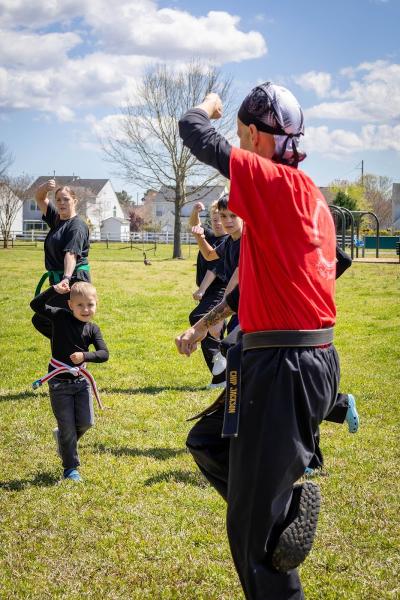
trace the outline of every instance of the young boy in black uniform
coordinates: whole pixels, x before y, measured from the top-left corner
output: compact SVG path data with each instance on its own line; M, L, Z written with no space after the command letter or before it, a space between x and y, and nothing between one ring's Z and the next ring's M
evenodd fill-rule
M52 327L51 343L52 353L48 374L35 382L32 387L37 387L45 381L49 382L51 406L59 429L55 431L64 470L64 478L76 481L83 481L77 469L80 464L77 447L77 442L94 423L94 416L91 386L97 398L97 391L94 381L85 368L85 362L104 362L108 360L109 353L98 326L91 322L97 308L97 296L95 287L87 282L77 282L71 286L69 305L70 310L51 306L47 302L52 300L57 294L67 293L65 287L58 285L51 287L31 301L30 306L34 312L50 320ZM89 345L94 345L96 351L89 351Z
M198 288L193 294L193 298L200 303L191 311L189 318L190 325L193 325L212 308L221 301L224 296L226 285L223 269L223 260L206 261L199 250L196 263L196 283ZM221 355L219 351L219 342L222 336L222 327L218 327L210 331L201 343L202 352L208 368L212 375L212 380L207 388L211 389L225 386L225 365L219 370L216 358ZM201 226L204 231L205 240L212 248L216 248L228 237L223 228L216 201L210 206L211 229L201 225L200 212L206 209L200 201L194 205L189 221L190 231L192 227Z
M217 206L221 219L222 224L227 235L221 243L214 248L209 244L205 238L204 229L198 226L192 228L192 232L195 236L201 253L206 261L213 261L219 258L223 260L223 274L226 285L225 296L238 284L238 270L240 251L240 243L243 226L242 220L228 209L228 194L218 200ZM228 333L234 329L238 323L237 317L235 315L230 321L228 325Z

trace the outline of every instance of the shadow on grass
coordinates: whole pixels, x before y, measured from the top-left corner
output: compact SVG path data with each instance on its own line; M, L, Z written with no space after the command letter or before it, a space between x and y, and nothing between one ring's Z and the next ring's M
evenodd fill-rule
M34 477L30 479L26 479L5 481L0 481L0 489L7 491L19 491L24 490L27 486L45 487L49 487L55 485L59 482L59 477L54 476L54 474L47 472L43 472L41 473L37 473Z
M185 484L204 488L208 486L207 482L200 473L196 473L191 471L177 470L171 470L173 471L168 471L149 478L144 482L144 486L151 486L158 483L167 482L176 482Z
M101 390L106 393L124 394L135 395L133 394L154 395L167 391L189 391L187 392L203 391L207 388L203 387L195 387L188 385L184 385L180 386L147 386L135 388L102 387Z
M40 397L37 392L29 391L24 391L20 392L16 392L5 394L0 395L0 402L18 400L28 400Z
M179 449L173 448L161 448L157 447L153 448L145 448L117 447L108 447L103 444L95 444L94 449L99 452L111 454L115 456L140 456L154 458L154 459L164 461L187 452L184 448Z

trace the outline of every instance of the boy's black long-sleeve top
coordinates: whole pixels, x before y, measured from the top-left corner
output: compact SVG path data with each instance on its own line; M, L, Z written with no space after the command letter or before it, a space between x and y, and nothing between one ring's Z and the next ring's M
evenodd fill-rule
M75 318L71 311L61 308L49 306L46 302L58 293L51 287L44 292L33 299L30 304L33 311L49 319L52 324L52 336L51 340L52 356L56 359L69 365L74 366L71 361L70 355L76 352L83 352L84 362L104 362L108 360L109 356L109 351L103 339L100 329L95 323L89 322L83 322ZM69 374L63 374L58 377L69 379L73 376ZM95 351L88 351L91 344L95 347ZM53 370L50 364L48 369Z

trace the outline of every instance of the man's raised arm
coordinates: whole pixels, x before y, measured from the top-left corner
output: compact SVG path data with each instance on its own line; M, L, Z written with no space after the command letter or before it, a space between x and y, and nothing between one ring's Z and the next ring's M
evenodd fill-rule
M230 178L229 169L231 146L227 140L215 130L209 119L219 119L222 115L222 103L218 95L214 93L209 93L201 104L186 112L179 121L179 132L184 145L189 148L191 152L199 161L215 168L226 178Z

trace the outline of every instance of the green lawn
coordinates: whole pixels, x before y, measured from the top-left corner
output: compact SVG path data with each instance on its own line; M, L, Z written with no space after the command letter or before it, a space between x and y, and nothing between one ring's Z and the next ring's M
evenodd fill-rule
M33 393L30 383L45 372L49 355L48 342L32 329L29 301L43 266L42 246L0 250L1 359L0 406L0 599L132 599L235 600L243 598L232 563L225 533L225 504L202 478L184 447L189 424L184 420L216 397L202 388L210 381L200 353L187 360L176 354L173 338L187 326L187 316L192 307L194 248L184 248L185 261L170 261L171 247L159 247L150 267L143 264L140 251L94 245L91 254L92 273L100 298L97 321L112 352L108 364L91 366L107 409L97 415L97 425L81 440L83 486L59 481L61 472L51 433L54 424L46 388ZM399 313L400 269L398 265L357 264L338 281L338 320L336 340L342 363L342 390L356 394L362 422L360 433L351 436L344 425L323 424L322 441L328 476L318 478L324 498L316 544L301 570L307 600L378 600L399 598L399 419Z

